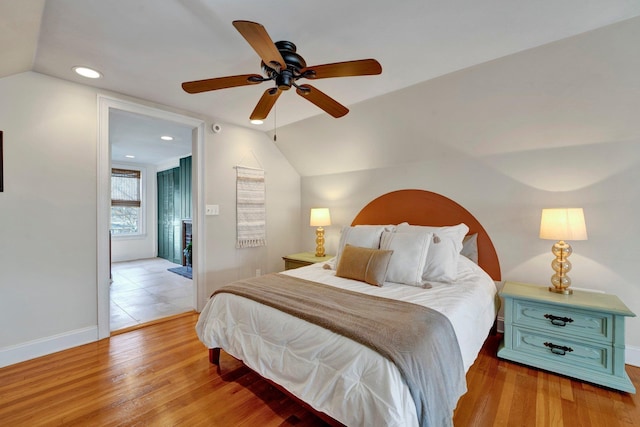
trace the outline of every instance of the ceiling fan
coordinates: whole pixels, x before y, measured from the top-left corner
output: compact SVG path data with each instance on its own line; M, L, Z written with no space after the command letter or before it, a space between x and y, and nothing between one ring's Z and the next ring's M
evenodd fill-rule
M266 77L256 74L248 74L208 79L182 83L182 89L191 94L234 87L257 84L273 80L275 85L264 92L258 103L250 116L250 120L262 120L266 118L280 95L284 91L289 90L292 86L296 88L296 93L337 119L347 114L349 110L345 107L318 89L308 84L296 84L299 79L317 79L339 77L370 75L376 75L382 73L382 66L374 59L367 59L333 63L307 67L305 60L296 51L296 46L292 42L286 41L273 42L266 30L260 23L238 20L233 22L234 26L253 48L262 60L261 65Z

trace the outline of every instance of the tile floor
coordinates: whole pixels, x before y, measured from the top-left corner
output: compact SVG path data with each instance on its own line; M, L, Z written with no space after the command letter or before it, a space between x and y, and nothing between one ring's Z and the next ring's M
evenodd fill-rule
M161 318L193 310L193 299L192 280L168 271L167 269L180 266L161 258L149 259L112 263L111 304L111 311L110 327L114 331Z

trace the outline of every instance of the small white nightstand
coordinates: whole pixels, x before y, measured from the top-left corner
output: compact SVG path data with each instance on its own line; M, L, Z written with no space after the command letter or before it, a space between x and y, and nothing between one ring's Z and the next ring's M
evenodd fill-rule
M499 357L623 391L635 393L635 389L625 370L625 335L624 330L625 316L636 316L614 295L575 290L571 296L549 292L547 287L507 281L500 294L505 300L505 323L504 340L498 351Z
M332 258L335 255L327 255L323 257L316 257L314 252L304 252L302 253L293 254L282 257L285 262L285 270L293 269L309 265L320 262L325 262Z

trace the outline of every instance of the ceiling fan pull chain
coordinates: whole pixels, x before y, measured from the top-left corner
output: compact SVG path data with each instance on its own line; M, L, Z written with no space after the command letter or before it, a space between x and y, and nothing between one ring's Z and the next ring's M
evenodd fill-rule
M273 141L276 142L277 142L277 106L275 106L274 109L274 132Z

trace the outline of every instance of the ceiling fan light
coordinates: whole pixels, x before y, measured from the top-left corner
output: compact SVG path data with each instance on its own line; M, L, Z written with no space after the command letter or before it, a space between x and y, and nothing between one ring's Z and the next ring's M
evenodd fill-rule
M261 125L265 122L262 120L257 119L253 119L249 121L251 122L250 123L254 124L255 125Z
M172 136L164 135L159 138L165 141L172 141L174 138Z

